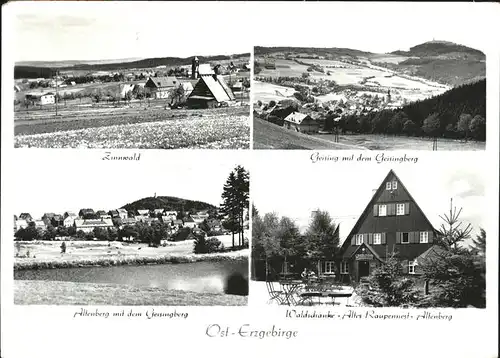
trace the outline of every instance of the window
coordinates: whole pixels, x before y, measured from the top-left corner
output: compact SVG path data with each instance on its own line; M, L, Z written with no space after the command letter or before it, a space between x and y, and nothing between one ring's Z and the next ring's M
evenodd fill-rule
M392 189L395 190L397 189L397 181L393 181L392 184Z
M349 272L349 267L348 262L342 262L341 265L341 272L339 273L344 274L348 274Z
M422 243L428 243L428 232L420 232L420 238L419 242Z
M361 234L357 234L355 238L355 244L357 245L361 245L363 242L363 235Z
M373 237L373 244L377 245L381 244L381 234L379 233L375 233Z
M407 233L401 233L401 243L406 244L404 243L409 243L409 233L405 232Z
M386 182L386 190L391 190L392 189L391 182Z
M324 273L331 274L335 272L335 268L334 263L333 261L327 261L326 260L325 265Z
M381 216L387 216L387 205L383 204L385 205L379 205L378 211L378 215Z
M396 204L396 215L405 215L405 204L403 203L400 203Z
M415 274L415 267L417 264L417 260L411 261L410 259L408 262L408 273L411 274Z

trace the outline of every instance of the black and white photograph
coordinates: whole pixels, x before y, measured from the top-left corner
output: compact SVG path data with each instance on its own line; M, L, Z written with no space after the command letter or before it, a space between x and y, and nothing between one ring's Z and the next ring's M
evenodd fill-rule
M179 159L170 161L176 170L162 175L163 166L148 168L128 163L128 173L124 176L114 172L125 164L106 169L106 164L94 165L95 170L108 177L105 183L100 176L76 176L71 180L59 181L55 189L52 176L38 177L37 186L30 185L32 172L41 164L31 163L18 169L19 179L14 188L17 197L12 238L14 249L14 304L75 305L144 305L183 306L246 305L248 292L248 215L249 171L237 158L212 155L211 162L204 156L185 155L186 163ZM40 193L39 186L53 189ZM80 164L67 165L68 170Z
M176 16L169 15L166 24L165 11L170 12L171 7L166 3L159 3L155 12L120 4L109 3L100 5L100 11L92 11L88 6L63 7L42 5L23 8L17 12L14 21L13 82L15 147L44 148L68 148L219 149L248 149L250 145L249 106L250 80L250 49L238 41L228 40L227 31L236 33L242 22L238 17L219 17L214 24L212 17L198 17L194 21L179 14L190 11L188 7L179 5Z
M294 46L293 39L273 47L255 46L254 51L253 123L254 127L253 148L258 149L284 149L435 150L484 150L486 138L486 56L481 50L462 43L454 37L445 37L442 31L426 28L408 38L391 32L387 33L377 26L363 39L349 42L350 33L337 33L325 40L323 47L310 47ZM421 26L419 18L405 18L406 26Z
M453 308L486 308L486 273L485 187L486 179L481 169L483 165L481 158L471 155L462 157L460 163L466 164L457 170L457 158L433 171L437 162L430 159L421 164L395 163L355 165L299 163L293 165L284 157L279 163L262 160L252 179L252 226L251 295L256 304L297 305L331 305L343 307L407 307L419 308L444 307Z

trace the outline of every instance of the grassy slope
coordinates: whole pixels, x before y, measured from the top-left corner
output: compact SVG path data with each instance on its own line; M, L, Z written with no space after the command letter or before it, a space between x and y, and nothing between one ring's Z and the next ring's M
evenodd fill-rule
M21 304L79 305L139 305L184 306L198 305L215 306L226 306L247 305L247 296L204 293L198 293L157 288L144 288L122 285L41 281L25 281L15 280L14 285L14 304Z
M254 141L253 145L254 149L366 149L358 146L337 143L319 138L285 129L273 124L257 118L254 118Z

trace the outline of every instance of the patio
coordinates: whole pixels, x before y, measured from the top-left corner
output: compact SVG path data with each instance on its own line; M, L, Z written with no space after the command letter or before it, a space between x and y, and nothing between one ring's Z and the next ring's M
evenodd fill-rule
M307 284L300 280L292 280L265 282L266 281L256 281L250 280L250 286L249 305L257 306L272 305L285 305L292 306L299 305L310 306L325 305L337 307L358 307L360 299L355 293L352 287L347 285L340 285L336 284L330 287L326 286L315 287Z

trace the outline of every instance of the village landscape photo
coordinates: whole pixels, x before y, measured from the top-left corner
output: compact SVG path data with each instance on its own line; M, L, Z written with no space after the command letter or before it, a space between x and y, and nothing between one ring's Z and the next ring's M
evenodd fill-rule
M181 16L172 16L166 25L163 11L140 13L127 10L127 5L116 7L103 5L100 12L90 12L90 7L70 8L45 6L41 8L26 7L15 16L13 88L15 147L44 148L83 148L204 149L246 149L250 147L249 104L250 82L250 49L236 41L229 41L223 28L213 26L209 17L197 16L195 27ZM230 17L219 20L231 31L235 31L237 19ZM201 28L207 28L209 33L202 35ZM21 44L31 42L29 47Z
M252 174L252 212L251 305L323 306L336 307L461 308L486 308L486 262L485 175L482 167L484 159L471 152L460 157L418 158L413 162L394 161L381 163L373 161L360 164L333 162L301 162L282 153L271 161L258 154L260 165Z
M421 43L408 43L405 49L395 47L392 51L383 53L368 51L362 48L323 47L319 48L286 46L270 47L257 46L254 50L254 110L253 114L254 132L253 148L258 149L337 149L392 150L410 149L425 150L484 150L486 137L486 55L479 50L443 39L430 39Z
M176 168L167 175L162 174L163 166L136 166L132 163L119 163L109 169L109 164L94 165L94 170L106 175L109 185L103 185L100 176L84 176L58 183L57 196L50 191L41 196L37 186L52 186L52 178L45 176L40 177L36 186L29 185L30 171L41 165L28 158L25 165L18 170L19 180L13 189L17 199L12 237L14 248L14 304L76 305L225 306L246 305L248 292L249 219L248 214L249 174L241 157L193 154L184 154L185 163L181 158L168 158L168 162ZM73 169L90 159L83 154L73 164L69 163L66 168ZM125 179L120 173L127 168L130 172Z

